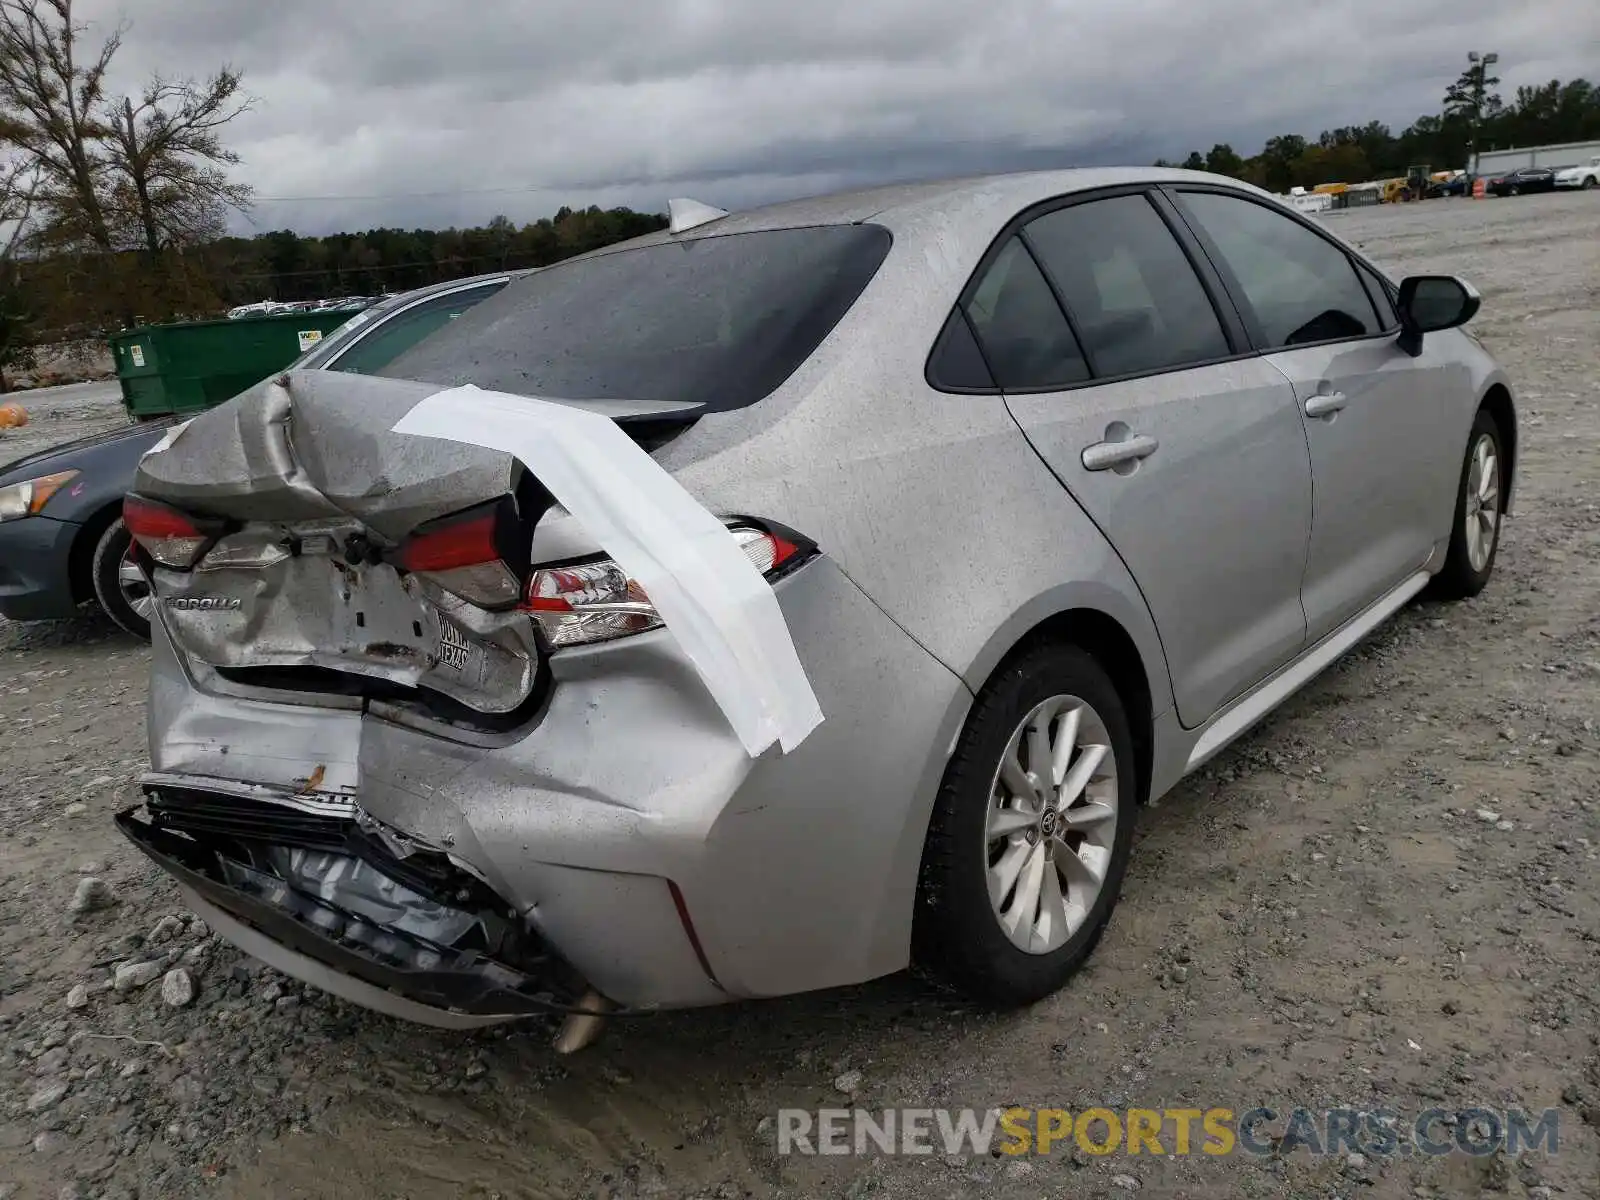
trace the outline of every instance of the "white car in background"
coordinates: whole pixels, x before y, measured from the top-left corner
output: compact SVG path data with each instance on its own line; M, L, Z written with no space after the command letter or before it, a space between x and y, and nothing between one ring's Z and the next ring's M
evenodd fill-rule
M1559 189L1580 189L1587 190L1600 185L1600 154L1589 158L1587 163L1565 168L1557 172L1554 179L1554 186Z

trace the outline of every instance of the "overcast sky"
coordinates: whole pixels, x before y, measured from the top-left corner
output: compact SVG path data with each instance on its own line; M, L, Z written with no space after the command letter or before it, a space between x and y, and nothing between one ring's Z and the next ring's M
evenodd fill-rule
M475 225L502 211L521 224L566 203L662 210L678 194L733 208L877 181L1043 166L1141 163L1226 141L1248 156L1267 136L1381 119L1398 129L1432 111L1473 48L1501 54L1502 93L1555 77L1600 79L1600 3L1590 0L812 0L77 0L93 39L125 17L130 24L112 82L122 92L151 72L201 76L231 61L259 102L233 129L242 178L259 191L254 226L318 233L383 225Z

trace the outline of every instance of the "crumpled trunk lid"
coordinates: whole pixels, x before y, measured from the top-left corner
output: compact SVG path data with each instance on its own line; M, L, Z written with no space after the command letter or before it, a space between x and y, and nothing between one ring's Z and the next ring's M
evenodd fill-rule
M509 495L517 498L528 542L549 498L509 454L454 442L392 433L394 424L439 386L337 372L298 371L267 382L198 417L141 461L132 490L192 515L224 520L228 529L190 571L151 567L157 612L180 653L240 684L307 692L375 694L370 685L426 690L484 714L507 715L534 699L540 676L539 646L532 622L525 613L482 609L369 551L393 549L424 523ZM609 401L580 403L618 417L677 414L681 407Z
M148 454L140 463L133 490L193 513L287 526L336 518L349 518L395 543L421 523L509 491L517 468L510 455L458 443L391 433L393 425L421 400L440 390L439 386L328 371L298 371L261 383L231 401L194 418L167 448Z

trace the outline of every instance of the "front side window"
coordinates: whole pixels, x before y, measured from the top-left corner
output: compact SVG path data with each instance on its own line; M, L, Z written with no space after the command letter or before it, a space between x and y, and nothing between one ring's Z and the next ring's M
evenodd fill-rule
M1379 327L1385 331L1391 331L1398 328L1400 323L1389 288L1376 273L1362 264L1357 263L1357 269L1379 316Z
M1341 248L1290 218L1259 203L1218 193L1184 192L1181 200L1190 220L1208 236L1235 279L1257 321L1267 350L1375 334L1381 331L1373 305L1349 257Z
M1125 195L1073 205L1045 214L1027 225L1026 236L1061 295L1096 376L1111 377L1196 364L1227 357L1232 351L1215 309L1180 244L1146 195Z

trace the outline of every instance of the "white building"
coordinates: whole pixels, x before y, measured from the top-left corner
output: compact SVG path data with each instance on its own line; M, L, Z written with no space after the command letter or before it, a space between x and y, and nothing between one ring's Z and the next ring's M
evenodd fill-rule
M1556 144L1504 150L1482 151L1479 156L1479 174L1486 178L1526 166L1566 166L1586 163L1593 155L1600 155L1600 140L1576 143Z
M1333 197L1327 194L1307 192L1303 187L1295 186L1284 199L1297 211L1307 214L1329 211L1333 206Z

